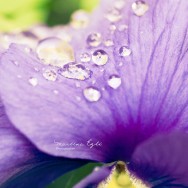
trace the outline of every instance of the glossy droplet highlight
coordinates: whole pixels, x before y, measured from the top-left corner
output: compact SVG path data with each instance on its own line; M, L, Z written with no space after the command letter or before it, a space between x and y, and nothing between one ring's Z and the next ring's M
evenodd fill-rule
M101 97L101 93L97 88L93 87L89 87L85 89L84 89L83 93L85 98L90 102L95 102L99 101L99 100Z
M71 26L78 29L80 28L84 28L88 26L89 22L89 16L87 12L83 10L79 10L75 12L74 12L71 17Z
M99 66L105 65L108 61L108 54L103 50L97 50L93 53L92 58L93 63Z
M143 16L149 9L149 8L148 4L141 0L137 0L139 1L135 1L132 5L132 9L135 15L138 16Z
M59 70L59 74L65 77L66 78L78 80L82 80L82 81L87 79L91 77L92 73L91 71L81 64L69 63Z
M38 85L38 79L34 77L30 77L32 78L28 78L30 79L28 80L30 85L34 86L34 87Z
M119 10L115 9L113 9L109 11L105 16L110 22L117 22L121 20L122 16L122 15Z
M131 50L128 46L122 46L121 48L120 46L119 52L120 56L125 57L131 55L132 51Z
M91 57L89 53L84 53L80 55L80 58L81 62L82 62L86 63L91 61Z
M113 76L110 76L108 80L108 84L111 88L115 89L119 88L122 82L120 77L116 75L111 75Z
M57 75L56 71L51 69L46 69L48 70L44 70L43 75L44 78L49 81L56 81L57 77Z
M39 43L36 50L39 58L43 61L44 64L46 64L58 67L62 67L66 64L74 61L74 51L71 45L68 43L60 39L55 37L50 37L52 38L47 38L39 42Z
M87 38L87 44L92 47L96 47L100 45L102 41L102 37L100 33L94 33L90 34Z

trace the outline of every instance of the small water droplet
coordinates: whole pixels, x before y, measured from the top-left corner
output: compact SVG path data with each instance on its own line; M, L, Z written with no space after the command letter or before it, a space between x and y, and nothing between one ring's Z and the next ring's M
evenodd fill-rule
M131 49L127 46L122 46L121 48L120 46L119 52L120 56L124 57L128 56L132 53Z
M26 53L30 53L31 52L31 48L27 47L25 47L24 50Z
M114 32L117 28L114 24L111 24L109 27L110 31Z
M89 22L89 16L87 12L83 10L79 10L75 12L74 12L71 17L71 26L77 29L82 28L84 28L88 26Z
M42 60L44 64L46 64L58 67L62 67L66 64L74 61L74 51L71 45L68 43L58 38L54 37L49 37L51 38L47 38L39 42L38 46L37 47L37 52L40 59Z
M138 16L143 16L149 9L148 3L147 5L144 1L140 0L138 0L136 1L132 4L132 9L135 15Z
M104 40L104 45L107 47L113 46L114 44L112 40L108 39L105 41Z
M110 76L108 80L108 84L111 88L116 89L120 87L121 83L121 78L120 77L116 75L111 75L113 76Z
M46 69L43 73L43 76L46 80L51 81L56 81L57 77L57 74L55 70L50 69Z
M90 102L95 102L99 101L99 100L101 97L101 93L97 88L93 87L87 87L89 88L85 88L83 92L85 98Z
M122 18L122 14L118 11L120 10L114 9L110 10L105 16L110 22L117 22L121 20Z
M80 88L81 86L80 82L76 82L75 84L77 88Z
M59 93L59 91L57 90L53 90L53 93L56 95L60 94Z
M76 99L79 103L81 101L81 97L77 96L76 95Z
M14 61L13 59L12 63L17 66L19 66L19 62L18 61Z
M125 5L125 0L116 0L114 3L114 7L117 9L123 9Z
M34 77L30 77L32 78L28 78L30 79L28 80L31 85L35 87L36 86L38 85L38 79Z
M118 26L118 30L121 32L126 30L127 28L128 30L128 25L124 24L122 24Z
M83 62L86 63L91 61L91 58L89 53L84 53L80 55L80 59L82 63Z
M93 63L99 66L105 65L108 61L108 54L103 50L97 50L93 53L92 57L92 61L95 62Z
M87 79L91 77L92 73L90 70L81 64L71 63L68 64L63 67L64 68L59 69L59 74L65 77L66 78L79 80L83 80L82 81Z
M123 65L123 62L119 62L118 65L120 67L124 66Z
M90 34L87 38L87 44L92 47L96 47L100 45L102 41L102 37L100 33L94 33Z

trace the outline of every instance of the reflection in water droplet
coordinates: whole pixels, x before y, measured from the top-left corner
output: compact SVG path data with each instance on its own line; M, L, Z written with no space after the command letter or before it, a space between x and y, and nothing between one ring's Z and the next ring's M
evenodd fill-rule
M100 66L105 65L108 61L108 54L103 50L97 50L93 53L92 57L92 61L97 65Z
M113 9L109 11L105 16L110 22L117 22L121 20L122 16L122 15L117 9Z
M113 76L110 76L108 80L108 84L111 88L116 89L120 87L121 83L121 78L120 77L116 75L111 75Z
M87 44L92 47L96 47L100 45L102 41L102 37L100 33L94 33L90 34L87 38Z
M75 12L74 12L71 17L71 26L78 29L80 28L84 28L88 26L89 22L89 16L87 12L83 10L79 10Z
M135 15L139 16L143 16L149 9L149 7L145 2L141 0L139 0L135 1L132 5L132 9Z
M124 57L128 56L132 53L131 49L127 46L122 46L121 48L120 46L119 52L120 56Z
M89 54L88 53L84 53L80 55L80 58L81 62L85 62L84 63L92 61L91 60L91 58Z
M66 64L74 61L74 52L72 46L66 42L61 40L61 39L54 37L50 37L52 38L47 38L39 42L38 46L37 47L37 53L39 57L43 62L45 64L54 65L52 66L62 67Z
M85 88L83 92L85 98L90 102L95 102L99 101L99 100L101 97L101 93L97 88L93 87L87 87L89 88Z
M63 67L64 68L59 69L59 74L65 77L66 78L79 80L83 80L82 81L87 79L91 77L92 73L91 71L81 64L71 63L68 64Z
M43 77L47 80L52 81L56 81L57 77L57 75L56 71L51 69L48 69L43 72Z
M31 77L31 79L30 77L28 81L30 82L28 83L35 87L36 86L38 85L38 79L34 77Z
M113 46L114 44L112 40L108 39L105 41L104 40L104 45L107 47Z

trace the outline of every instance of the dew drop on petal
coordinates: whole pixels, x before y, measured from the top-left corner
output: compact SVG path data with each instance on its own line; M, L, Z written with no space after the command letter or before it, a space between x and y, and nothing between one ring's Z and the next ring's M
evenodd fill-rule
M127 46L122 46L121 48L120 46L119 52L120 56L124 57L128 56L132 53L131 49Z
M119 10L115 9L113 9L108 12L107 13L105 16L109 21L115 23L113 22L117 22L121 20L122 19L122 15Z
M89 22L89 16L87 12L83 10L79 10L75 12L74 12L71 17L71 26L74 28L78 28L76 29L83 28L84 28L88 26Z
M144 1L140 0L138 0L136 1L132 4L132 9L135 15L138 16L143 16L149 9L148 3L147 5Z
M108 39L103 42L106 47L109 47L114 45L113 41L109 39Z
M14 61L13 59L12 63L17 66L19 66L19 62L18 61Z
M57 74L55 70L50 69L46 69L45 71L44 69L43 76L44 78L49 81L56 81L57 77Z
M80 55L80 58L81 62L82 62L86 63L91 61L91 57L89 53L84 53Z
M38 85L38 79L34 77L30 77L32 78L28 78L30 79L28 80L30 85L34 86L34 87Z
M99 100L101 97L101 93L97 88L93 87L87 87L89 88L85 88L83 91L84 97L90 102L95 102L99 101Z
M51 38L47 38L39 42L38 46L37 47L37 53L39 57L43 62L45 64L46 64L58 67L62 67L66 64L74 61L75 60L74 55L74 51L71 45L68 43L58 38L54 37L49 37Z
M66 65L58 71L60 75L64 76L66 78L78 80L82 80L82 81L87 79L91 77L92 73L92 71L91 71L87 68L81 64L71 63L70 63Z
M111 75L113 76L110 76L108 80L108 84L111 88L115 89L119 88L122 82L120 77L116 75Z
M26 53L30 53L31 52L31 48L27 47L25 47L24 50Z
M117 9L121 9L124 8L125 4L125 0L116 0L114 3L114 7Z
M127 28L128 30L128 25L124 24L120 24L122 25L119 25L118 30L121 32L126 30Z
M93 63L99 66L105 65L108 61L108 54L103 50L96 50L92 55L92 59Z
M96 47L100 45L102 41L102 37L100 33L93 33L89 35L88 34L87 40L87 44L92 47Z

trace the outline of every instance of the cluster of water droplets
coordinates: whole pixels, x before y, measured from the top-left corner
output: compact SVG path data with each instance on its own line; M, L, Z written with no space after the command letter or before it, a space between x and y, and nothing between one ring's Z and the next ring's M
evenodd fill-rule
M76 62L74 51L73 47L69 44L70 40L63 40L62 38L54 37L45 38L39 42L36 51L41 62L51 67L52 68L47 68L42 71L42 76L48 81L55 82L59 76L77 81L80 81L75 84L77 88L80 88L80 82L91 78L93 73L88 67L87 65L96 65L97 67L105 67L106 64L108 64L109 60L108 48L113 47L114 43L113 39L109 36L107 39L103 39L102 33L96 31L89 34L86 38L85 42L88 50L80 54L80 58L79 62ZM123 18L122 11L126 4L126 0L115 0L113 8L109 10L105 13L104 17L109 23L109 30L112 35L117 29L121 32L128 29L128 25L124 24L119 24ZM72 15L70 24L73 28L78 29L82 29L87 27L89 23L89 16L87 12L83 11L77 11ZM94 102L99 101L102 96L102 88L101 90L95 86L89 86L82 90L84 96L87 101ZM141 0L136 0L131 6L132 11L135 16L141 17L147 12L149 8L148 4ZM122 80L120 76L116 74L111 74L106 81L106 83L110 89L117 90L121 86ZM123 45L119 47L118 52L120 58L126 58L132 54L132 51L128 45ZM33 86L37 86L38 82L37 78L29 77L29 83ZM59 93L57 89L52 92L57 95ZM123 66L123 62L119 62L119 66ZM105 69L104 68L99 72L103 73ZM96 80L94 84L96 84Z

